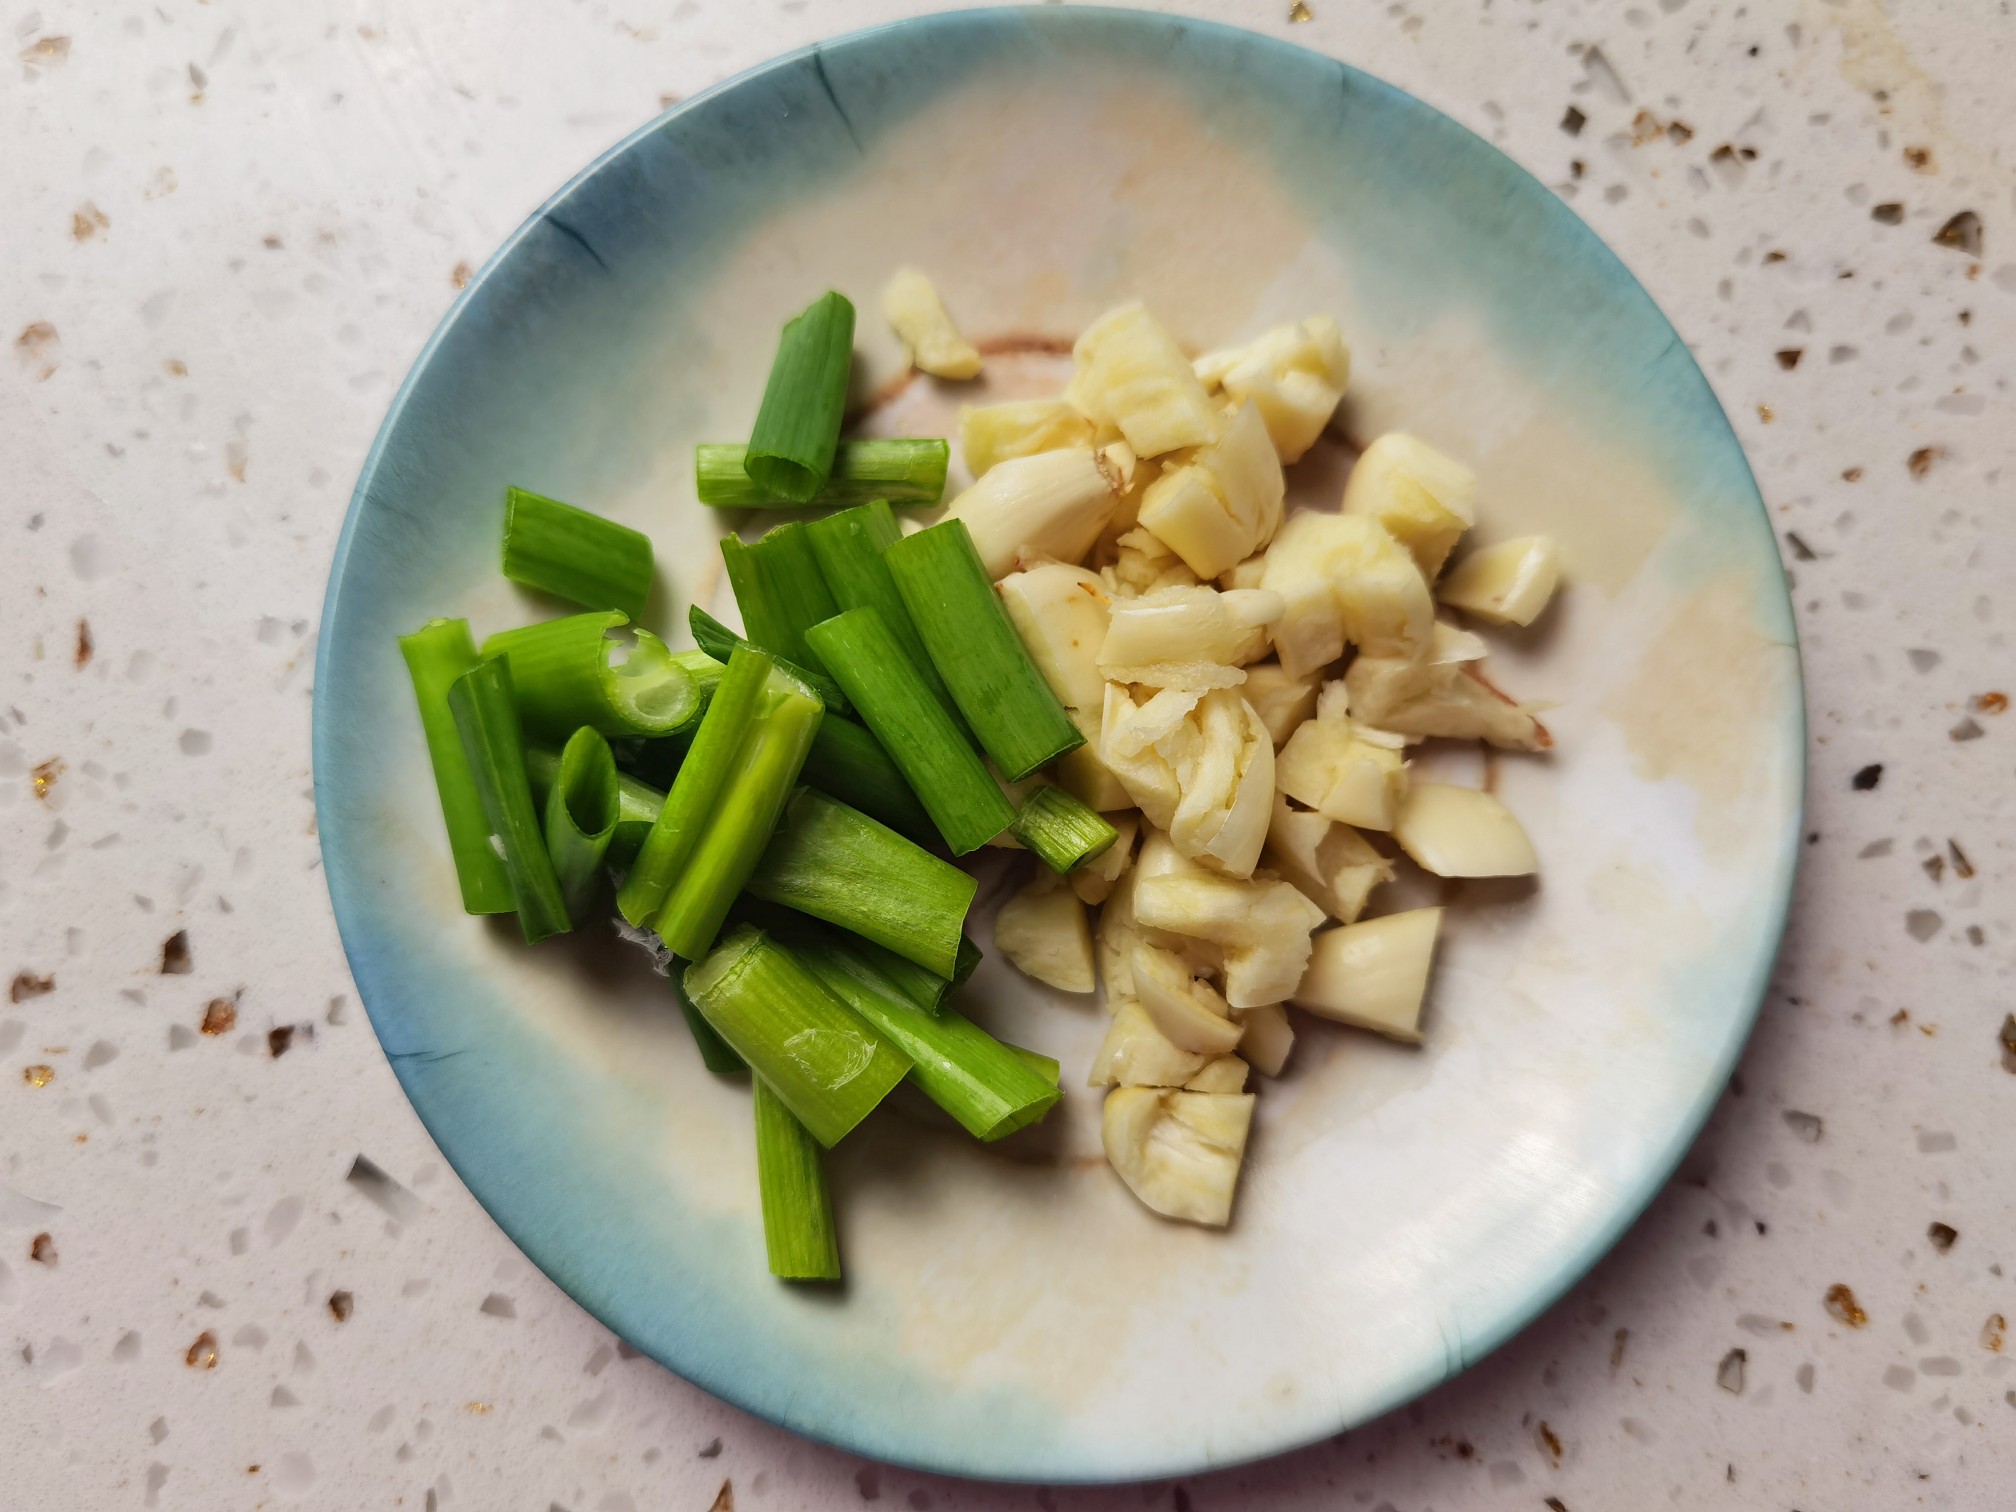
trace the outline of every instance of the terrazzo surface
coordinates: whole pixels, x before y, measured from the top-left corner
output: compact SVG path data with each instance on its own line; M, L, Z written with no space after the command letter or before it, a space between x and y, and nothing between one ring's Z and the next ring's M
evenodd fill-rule
M1612 1255L1536 1326L1454 1382L1368 1428L1258 1467L1126 1489L991 1488L881 1467L798 1439L725 1407L626 1349L525 1262L448 1171L405 1102L354 997L320 878L307 753L315 622L349 487L395 387L468 272L573 170L660 109L782 49L912 11L887 1L162 3L15 6L0 15L0 226L0 929L0 1502L26 1507L384 1507L604 1512L753 1509L1465 1508L2004 1508L2016 1477L2016 1372L2003 1342L2015 1309L2016 1005L2016 804L2009 389L2016 322L2016 121L2004 103L2016 22L1988 2L1747 4L1193 4L1163 7L1289 36L1396 82L1495 142L1561 194L1620 252L1692 345L1750 451L1795 589L1813 733L1807 857L1776 982L1737 1077L1680 1175Z

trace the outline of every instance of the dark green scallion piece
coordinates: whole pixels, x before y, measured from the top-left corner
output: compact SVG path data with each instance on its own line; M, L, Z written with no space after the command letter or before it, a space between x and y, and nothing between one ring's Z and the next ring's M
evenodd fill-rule
M608 610L571 616L492 634L483 644L484 657L510 656L515 693L525 728L537 739L563 741L584 724L609 737L664 737L698 716L702 699L693 677L656 636L639 628L617 636L628 623L622 611Z
M753 642L740 636L695 604L689 610L689 624L697 645L703 653L724 664L737 647L764 650ZM833 713L846 714L851 712L851 705L841 686L833 679L773 653L768 653L786 671L811 687Z
M452 683L477 665L478 657L466 620L436 619L398 641L413 684L464 907L471 915L512 912L514 904L510 881L490 841L490 830L447 698Z
M785 1280L835 1281L842 1277L837 1233L820 1145L769 1084L759 1078L754 1082L753 1097L758 1178L768 1266L772 1275Z
M1013 826L1014 835L1048 867L1061 875L1104 853L1117 839L1118 831L1098 813L1062 787L1045 783L1037 787L1023 802Z
M602 867L620 818L621 800L619 779L608 742L600 733L584 725L563 748L543 806L546 843L570 918L577 927L585 922L602 884ZM531 761L527 752L528 781Z
M540 828L529 785L521 730L508 663L502 658L488 658L456 680L447 695L481 808L506 874L525 939L532 943L572 927L564 898Z
M812 499L802 502L804 507L843 507L881 499L896 507L929 507L937 504L943 496L949 465L949 443L941 438L840 441L836 447L827 481ZM801 507L801 503L773 494L753 480L745 469L747 447L734 444L702 443L695 448L695 488L700 504L718 508Z
M776 527L753 544L731 535L720 542L725 566L749 641L777 657L819 673L825 671L816 653L805 643L804 630L839 611L813 552L805 523L793 521Z
M650 538L635 530L560 501L515 487L507 488L502 567L507 579L551 593L592 610L618 610L633 619L642 613L652 585L653 555Z
M852 359L855 309L845 297L829 290L785 325L744 459L744 470L752 481L776 498L803 504L817 497L830 475L845 406Z

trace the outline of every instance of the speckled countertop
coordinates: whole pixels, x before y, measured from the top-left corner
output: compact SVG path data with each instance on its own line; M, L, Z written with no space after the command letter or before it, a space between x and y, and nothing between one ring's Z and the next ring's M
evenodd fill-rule
M824 1508L1566 1508L2007 1508L2016 1492L2015 1309L2016 923L2016 661L2009 385L2016 342L2015 23L1987 0L1775 3L1306 0L1178 5L1329 50L1412 90L1502 146L1576 206L1636 270L1698 353L1751 452L1795 583L1814 731L1809 853L1778 978L1740 1073L1682 1174L1611 1257L1526 1335L1425 1400L1359 1432L1255 1469L1113 1492L978 1487L880 1467L795 1439L709 1399L623 1347L524 1261L447 1170L403 1099L354 998L319 874L307 755L315 622L350 483L398 381L471 267L569 173L660 108L780 49L910 11L900 0L405 0L176 0L116 5L14 0L0 108L0 972L0 1503L26 1508L315 1506L601 1512Z

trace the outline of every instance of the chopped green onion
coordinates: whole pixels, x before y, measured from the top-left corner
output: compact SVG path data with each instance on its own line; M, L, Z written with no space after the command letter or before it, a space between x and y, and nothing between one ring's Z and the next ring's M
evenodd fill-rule
M745 470L746 446L703 442L695 449L695 482L699 503L716 508L777 507L841 507L883 498L895 507L929 507L941 502L949 466L949 443L941 438L842 441L837 444L828 479L817 495L806 501L789 501L757 484Z
M820 569L802 522L791 521L777 527L753 544L731 535L720 542L726 571L743 620L747 637L756 645L778 657L818 672L824 670L816 653L804 641L804 630L839 611Z
M544 824L547 847L570 918L576 926L586 922L587 912L600 886L602 866L620 817L620 789L614 759L602 734L584 725L565 745L544 803Z
M528 782L521 729L507 660L488 657L450 686L448 700L486 823L509 882L522 933L529 943L571 928L564 898L540 829Z
M846 401L853 351L855 308L844 296L830 290L785 324L743 462L748 477L774 497L803 504L817 496L830 474Z
M951 518L897 541L884 556L932 660L983 748L1008 780L1017 781L1085 741L1034 663L1004 609L963 521Z
M834 933L812 924L787 927L781 936L795 957L835 996L913 1063L912 1077L923 1092L983 1142L998 1139L1041 1118L1062 1096L1056 1083L1025 1062L1017 1052L949 1008L936 1015L921 1013L894 982L874 971Z
M633 628L631 645L610 634L628 623L622 611L610 610L576 615L493 634L483 644L484 657L510 656L515 694L525 727L540 739L563 740L585 724L610 737L665 736L697 715L701 699L693 678L654 634Z
M753 1088L757 1169L767 1257L771 1275L788 1280L839 1280L841 1272L837 1233L820 1145L782 1100L760 1077Z
M834 611L873 607L910 657L919 674L957 724L964 725L955 703L934 667L882 556L902 534L886 500L878 500L819 519L802 526L836 606Z
M1010 1044L1006 1047L1053 1087L1061 1087L1061 1066L1058 1060L1021 1046Z
M632 925L644 926L655 918L689 861L734 774L735 758L763 700L772 662L759 651L737 649L732 656L663 805L618 895L619 912Z
M737 634L696 604L689 609L689 625L700 650L719 662L725 663L736 648L764 649ZM842 714L851 713L851 705L840 685L828 676L811 670L780 655L770 653L779 666L810 686L832 712Z
M824 710L816 695L772 666L757 711L733 757L731 774L683 871L674 880L653 924L666 946L684 959L697 960L710 949L729 911L770 844L798 779ZM915 847L877 824L876 828L902 846Z
M618 814L605 859L612 866L627 867L636 855L664 803L665 793L635 775L618 771L617 778ZM525 752L527 771L535 804L543 814L560 768L561 754L548 748L530 747Z
M1104 853L1117 840L1118 831L1102 816L1064 788L1046 783L1036 788L1022 803L1013 827L1015 837L1053 871L1063 874Z
M809 630L808 635L870 729L900 769L954 854L974 851L1010 826L1015 812L952 717L941 707L892 632L873 608L852 609Z
M805 781L920 843L936 843L938 832L903 774L875 736L859 724L830 713L819 728L805 766Z
M979 886L973 877L861 813L811 788L802 788L792 796L782 822L746 883L751 894L850 930L947 979L956 965L962 925Z
M510 882L490 841L491 827L484 813L448 700L452 682L477 665L477 654L466 620L433 619L413 633L398 641L412 680L465 911L474 915L510 912L514 907Z
M692 1035L705 1068L716 1075L732 1075L748 1071L747 1062L723 1039L693 1003L687 993L680 973L675 971L669 977L676 1001Z
M966 936L962 935L958 949L955 965L950 981L952 988L962 986L973 974L984 958L984 953Z
M502 570L508 579L554 594L591 610L618 610L633 618L641 614L652 585L653 555L650 538L635 530L573 506L515 487L507 488Z
M850 1131L909 1072L909 1062L834 997L798 960L758 928L742 924L684 973L685 991L710 1024L770 1087L822 1145L829 1148Z

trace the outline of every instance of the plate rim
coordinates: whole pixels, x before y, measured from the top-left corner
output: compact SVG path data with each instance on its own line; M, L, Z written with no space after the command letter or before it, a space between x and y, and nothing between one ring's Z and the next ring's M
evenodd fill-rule
M547 1279L605 1328L619 1331L545 1267L505 1216L493 1209L450 1158L404 1063L387 1052L379 1015L357 978L356 959L371 950L360 922L346 922L347 904L327 855L342 824L329 810L323 775L333 761L331 720L323 699L333 653L336 613L366 502L396 431L440 348L473 306L474 298L535 229L608 166L674 120L757 78L886 33L996 25L1011 20L1034 26L1131 26L1165 39L1192 32L1328 63L1356 83L1439 117L1543 194L1565 218L1563 224L1641 296L1669 329L1711 402L1776 549L1776 537L1750 459L1715 388L1670 317L1628 264L1587 222L1518 160L1430 102L1329 53L1234 23L1104 5L1048 6L1031 4L924 13L858 28L765 58L658 113L602 151L543 200L495 249L457 295L414 358L362 461L331 559L318 631L311 719L311 762L321 866L345 959L372 1029L410 1107L447 1163L487 1216ZM1438 1366L1398 1373L1373 1407L1312 1435L1301 1433L1220 1459L1200 1453L1096 1470L1034 1465L1021 1470L969 1467L950 1455L884 1455L789 1419L789 1410L746 1393L720 1371L695 1361L679 1365L652 1350L643 1351L672 1374L766 1423L846 1453L929 1473L1014 1484L1108 1485L1221 1472L1294 1453L1335 1434L1380 1419L1462 1374L1536 1322L1593 1270L1644 1215L1701 1135L1756 1027L1786 935L1804 846L1811 735L1803 655L1789 589L1781 574L1773 580L1785 604L1791 664L1787 690L1798 754L1785 813L1786 837L1771 869L1767 939L1739 992L1744 1005L1696 1092L1673 1125L1669 1144L1644 1163L1639 1179L1583 1237L1552 1276L1473 1335L1466 1334Z

